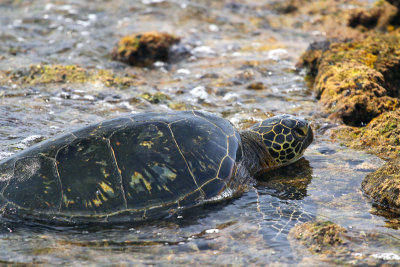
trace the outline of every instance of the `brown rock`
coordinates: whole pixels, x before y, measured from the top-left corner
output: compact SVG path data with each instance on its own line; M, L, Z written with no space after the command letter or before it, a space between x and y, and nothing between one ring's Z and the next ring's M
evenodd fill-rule
M397 70L400 66L400 34L374 34L367 38L358 41L334 43L330 44L328 49L311 49L304 54L298 65L308 68L310 76L315 75L314 90L318 99L332 118L338 119L349 125L365 125L373 118L384 112L395 110L400 104L398 99L399 93L398 85L400 81L400 74Z
M347 243L345 235L347 231L342 227L329 221L318 221L316 222L307 222L296 226L291 229L288 236L289 240L295 240L299 242L308 249L311 253L332 254L339 253Z
M356 149L364 149L371 153L376 154L385 159L396 158L400 156L400 109L390 112L386 112L373 119L366 127L340 127L332 132L332 138L339 138L347 145Z
M378 204L385 207L392 208L395 212L400 212L400 159L397 158L393 160L388 162L382 167L373 173L367 175L362 184L362 188L364 192L368 195Z
M146 66L151 64L157 61L167 61L169 58L169 51L172 46L181 40L177 37L166 33L150 32L144 33L131 35L121 38L117 45L112 51L112 59L124 62L134 66Z
M386 1L378 1L373 8L369 10L359 9L352 10L349 15L348 24L351 28L362 27L365 29L371 29L376 28L380 30L386 30L394 20L398 13L398 8L394 6Z
M256 82L249 84L247 87L247 89L252 90L262 90L266 88L266 86L261 82Z

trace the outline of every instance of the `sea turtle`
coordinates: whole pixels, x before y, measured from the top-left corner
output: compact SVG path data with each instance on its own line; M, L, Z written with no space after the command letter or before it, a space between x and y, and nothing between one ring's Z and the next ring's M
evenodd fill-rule
M167 113L144 113L104 121L37 144L28 149L0 162L0 202L4 215L16 215L29 218L71 222L128 222L162 218L175 213L179 210L235 196L253 184L256 176L266 171L287 165L299 159L313 139L312 130L306 121L290 115L279 115L255 124L247 130L239 132L229 121L207 112L193 111L182 111Z

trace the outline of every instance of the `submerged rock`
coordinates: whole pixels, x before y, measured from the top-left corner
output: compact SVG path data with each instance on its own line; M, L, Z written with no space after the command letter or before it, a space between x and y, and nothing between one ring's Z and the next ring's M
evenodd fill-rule
M381 206L387 207L392 209L397 212L400 212L400 159L398 158L388 162L382 167L373 173L367 175L362 184L362 188L364 192L372 198L375 202Z
M314 253L329 254L337 254L344 251L342 251L347 242L345 238L346 229L340 226L329 221L319 221L315 222L307 222L296 226L291 229L288 236L289 240L293 241L297 241L307 248L310 252Z
M398 266L398 254L389 252L398 245L397 239L389 240L385 240L381 234L377 233L369 233L364 231L354 230L347 230L341 226L329 221L316 221L314 222L307 222L296 226L291 229L288 236L291 247L296 250L299 259L301 259L301 266L305 266L316 265L312 263L315 256L330 266ZM382 242L386 242L386 250L378 250L377 247L382 246ZM308 256L310 252L314 257ZM320 265L320 262L316 263Z
M157 61L168 61L170 49L172 46L180 41L180 38L166 33L150 32L146 32L146 33L129 35L124 37L120 39L116 47L112 51L112 59L120 61L129 64L133 66L146 66L151 64Z

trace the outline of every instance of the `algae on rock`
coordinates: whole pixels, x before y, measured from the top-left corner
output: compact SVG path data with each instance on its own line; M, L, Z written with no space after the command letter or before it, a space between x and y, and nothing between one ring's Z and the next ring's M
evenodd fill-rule
M120 39L116 47L112 51L112 59L120 61L129 64L133 66L146 66L151 64L157 61L167 61L169 58L169 51L172 46L180 41L180 38L166 33L150 32L146 32L147 33L129 35L124 37Z
M387 207L392 209L396 212L400 212L400 159L398 158L388 162L382 167L373 173L369 174L362 183L362 188L364 192L368 195L377 203L382 206Z
M0 71L0 85L5 85L14 84L22 86L29 86L56 83L95 83L99 82L108 87L113 87L126 88L133 85L137 85L139 82L137 78L133 76L128 76L126 77L117 75L110 70L105 69L95 70L89 70L76 65L33 65L28 68L24 68L19 70L7 71Z
M400 104L398 99L399 93L398 85L400 81L400 75L397 70L400 66L400 34L376 34L362 40L348 42L330 43L328 48L312 48L303 55L298 65L309 68L309 75L315 76L314 91L321 104L333 119L338 119L349 125L361 126L366 124L373 118L384 112L395 110Z

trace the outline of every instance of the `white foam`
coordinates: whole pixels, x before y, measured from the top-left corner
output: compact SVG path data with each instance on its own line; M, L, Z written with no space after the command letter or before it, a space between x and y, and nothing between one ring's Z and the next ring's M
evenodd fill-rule
M400 260L400 256L394 253L379 253L371 255L371 257L376 258L374 259L391 260Z

